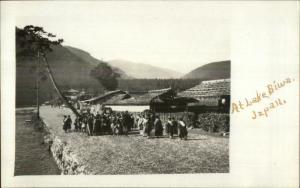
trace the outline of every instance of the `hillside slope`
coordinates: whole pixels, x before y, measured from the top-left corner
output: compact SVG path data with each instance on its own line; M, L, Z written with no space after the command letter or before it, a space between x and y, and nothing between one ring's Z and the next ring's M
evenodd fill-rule
M225 60L227 61L222 61L210 63L202 66L195 69L183 76L183 78L188 79L186 78L191 78L196 79L194 78L205 80L221 79L230 78L231 64L230 60Z
M95 90L100 92L104 90L100 83L95 79L90 76L90 70L96 66L96 64L94 64L89 61L84 60L84 58L78 56L65 47L61 46L54 46L52 52L47 54L48 60L50 65L53 72L54 77L61 89L67 89L73 87L77 89L81 89L82 88L86 89L91 87L95 88ZM20 56L16 56L16 105L18 106L31 105L35 103L35 71L34 67L36 64L36 59L28 57ZM40 98L42 102L52 97L55 93L53 87L48 79L40 82ZM41 71L42 69L42 61L41 64Z
M172 70L163 68L157 67L151 65L139 63L135 63L123 60L112 60L107 62L113 67L117 67L123 70L128 76L136 78L145 78L149 79L156 78L180 78L183 74Z
M87 52L77 48L69 46L65 46L68 50L85 61L86 62L90 63L90 64L95 66L100 63L103 63L103 61L97 59L92 56ZM128 76L123 70L115 66L112 66L111 64L112 69L116 72L120 74L120 78L123 79L132 79L133 77Z

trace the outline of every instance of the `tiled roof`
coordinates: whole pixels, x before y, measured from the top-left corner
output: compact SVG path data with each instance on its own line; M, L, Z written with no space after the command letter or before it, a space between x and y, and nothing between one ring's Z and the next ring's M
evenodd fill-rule
M137 95L133 96L130 98L122 100L117 100L112 103L108 103L110 104L119 105L149 105L151 101L155 100L155 102L163 102L162 100L158 98L158 97L168 93L173 91L172 90L171 88L165 88L167 89L156 90L152 90L148 91L148 93L141 95Z
M95 97L92 98L87 100L81 102L93 102L101 99L104 98L119 94L126 94L126 92L124 91L118 90L114 90L116 91L111 91L99 96Z
M170 88L163 88L165 89L153 90L149 90L148 93L159 95L170 91L173 89Z
M230 79L222 79L218 80L214 80L204 81L200 84L194 87L179 93L178 95L181 96L188 97L192 97L197 99L205 97L209 97L226 95L230 95Z
M74 93L79 93L79 91L74 89L70 89L65 92Z
M131 98L132 96L126 93L127 94L119 94L112 97L103 103L104 104L114 104L119 102L119 101Z

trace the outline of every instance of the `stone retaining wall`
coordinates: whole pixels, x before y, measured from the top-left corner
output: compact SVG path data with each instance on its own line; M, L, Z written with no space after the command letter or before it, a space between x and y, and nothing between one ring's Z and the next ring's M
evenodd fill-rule
M60 170L62 175L85 175L92 174L91 172L87 171L84 164L81 164L73 152L71 151L66 142L61 141L58 137L54 135L48 127L46 122L44 120L43 122L43 126L45 130L48 134L44 137L45 142L49 144L49 149L50 149L55 160Z

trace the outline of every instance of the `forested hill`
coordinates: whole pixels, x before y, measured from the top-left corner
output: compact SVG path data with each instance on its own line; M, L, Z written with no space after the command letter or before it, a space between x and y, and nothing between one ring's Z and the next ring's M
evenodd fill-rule
M74 87L79 88L87 88L87 85L94 87L98 92L103 91L103 89L99 82L90 76L90 71L97 65L91 61L86 61L86 59L79 56L74 53L67 48L63 46L53 46L53 51L47 54L48 60L52 70L55 78L59 86L63 89ZM16 58L16 105L19 106L30 105L34 104L35 98L35 71L36 59L27 56L23 56L17 55ZM49 79L41 81L40 88L41 86L40 93L41 101L48 99L55 93ZM17 46L16 46L18 51L18 44ZM42 66L41 70L43 70Z
M231 64L230 60L225 60L227 61L222 61L210 63L202 66L195 69L183 76L183 78L197 78L203 80L208 80L221 79L230 78Z

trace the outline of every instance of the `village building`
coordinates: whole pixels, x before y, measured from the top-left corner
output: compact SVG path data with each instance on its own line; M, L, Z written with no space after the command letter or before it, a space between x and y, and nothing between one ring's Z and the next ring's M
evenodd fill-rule
M142 112L145 110L150 110L154 112L162 112L160 113L171 112L184 111L185 107L188 102L192 102L196 101L190 98L182 97L177 97L175 90L171 88L164 88L166 89L152 90L151 90L146 93L141 95L137 95L132 93L129 94L131 98L121 99L117 97L116 97L103 103L105 107L109 107L114 111L119 111L138 112Z
M164 102L163 101L162 99L167 99L167 98L171 99L175 96L175 92L171 88L167 88L165 89L155 90L151 90L144 94L140 95L136 95L132 94L130 98L122 100L114 99L107 101L104 103L105 107L110 107L114 111L119 111L138 112L142 112L145 110L149 110L154 109Z
M80 94L80 91L74 89L71 89L64 91L63 94L68 100L76 100L77 99L79 94Z
M82 91L80 91L70 88L72 89L67 90L62 92L63 96L70 102L74 102L78 100L86 100L92 97L91 96L91 95L87 93L82 89Z
M89 105L92 105L101 104L115 96L122 95L126 95L127 93L127 92L120 90L116 90L114 91L110 91L98 96L91 98L89 98L91 99L80 101Z
M221 79L217 80L210 80L201 82L201 84L197 85L194 87L179 93L177 94L180 96L185 97L189 97L193 98L197 100L197 102L189 103L187 106L187 111L196 112L196 113L207 112L218 112L229 113L230 105L230 79Z
M87 100L93 97L92 94L88 93L83 90L78 94L77 100L84 101L82 100Z
M89 108L93 111L101 111L104 107L119 112L126 111L134 113L142 112L146 110L150 110L156 113L166 113L189 112L201 113L206 112L216 112L229 113L230 103L230 79L222 79L218 80L214 80L204 81L194 87L177 94L173 88L168 88L156 90L151 90L147 92L143 92L139 93L135 92L128 92L120 90L111 91L99 96L91 98L87 100L80 101L81 109Z
M77 103L78 109L79 109L83 112L89 110L93 113L100 112L102 112L103 108L103 103L110 99L114 97L121 96L120 99L123 99L131 97L127 94L127 92L120 90L116 90L114 91L110 91L98 96L85 100L81 100L77 101Z

